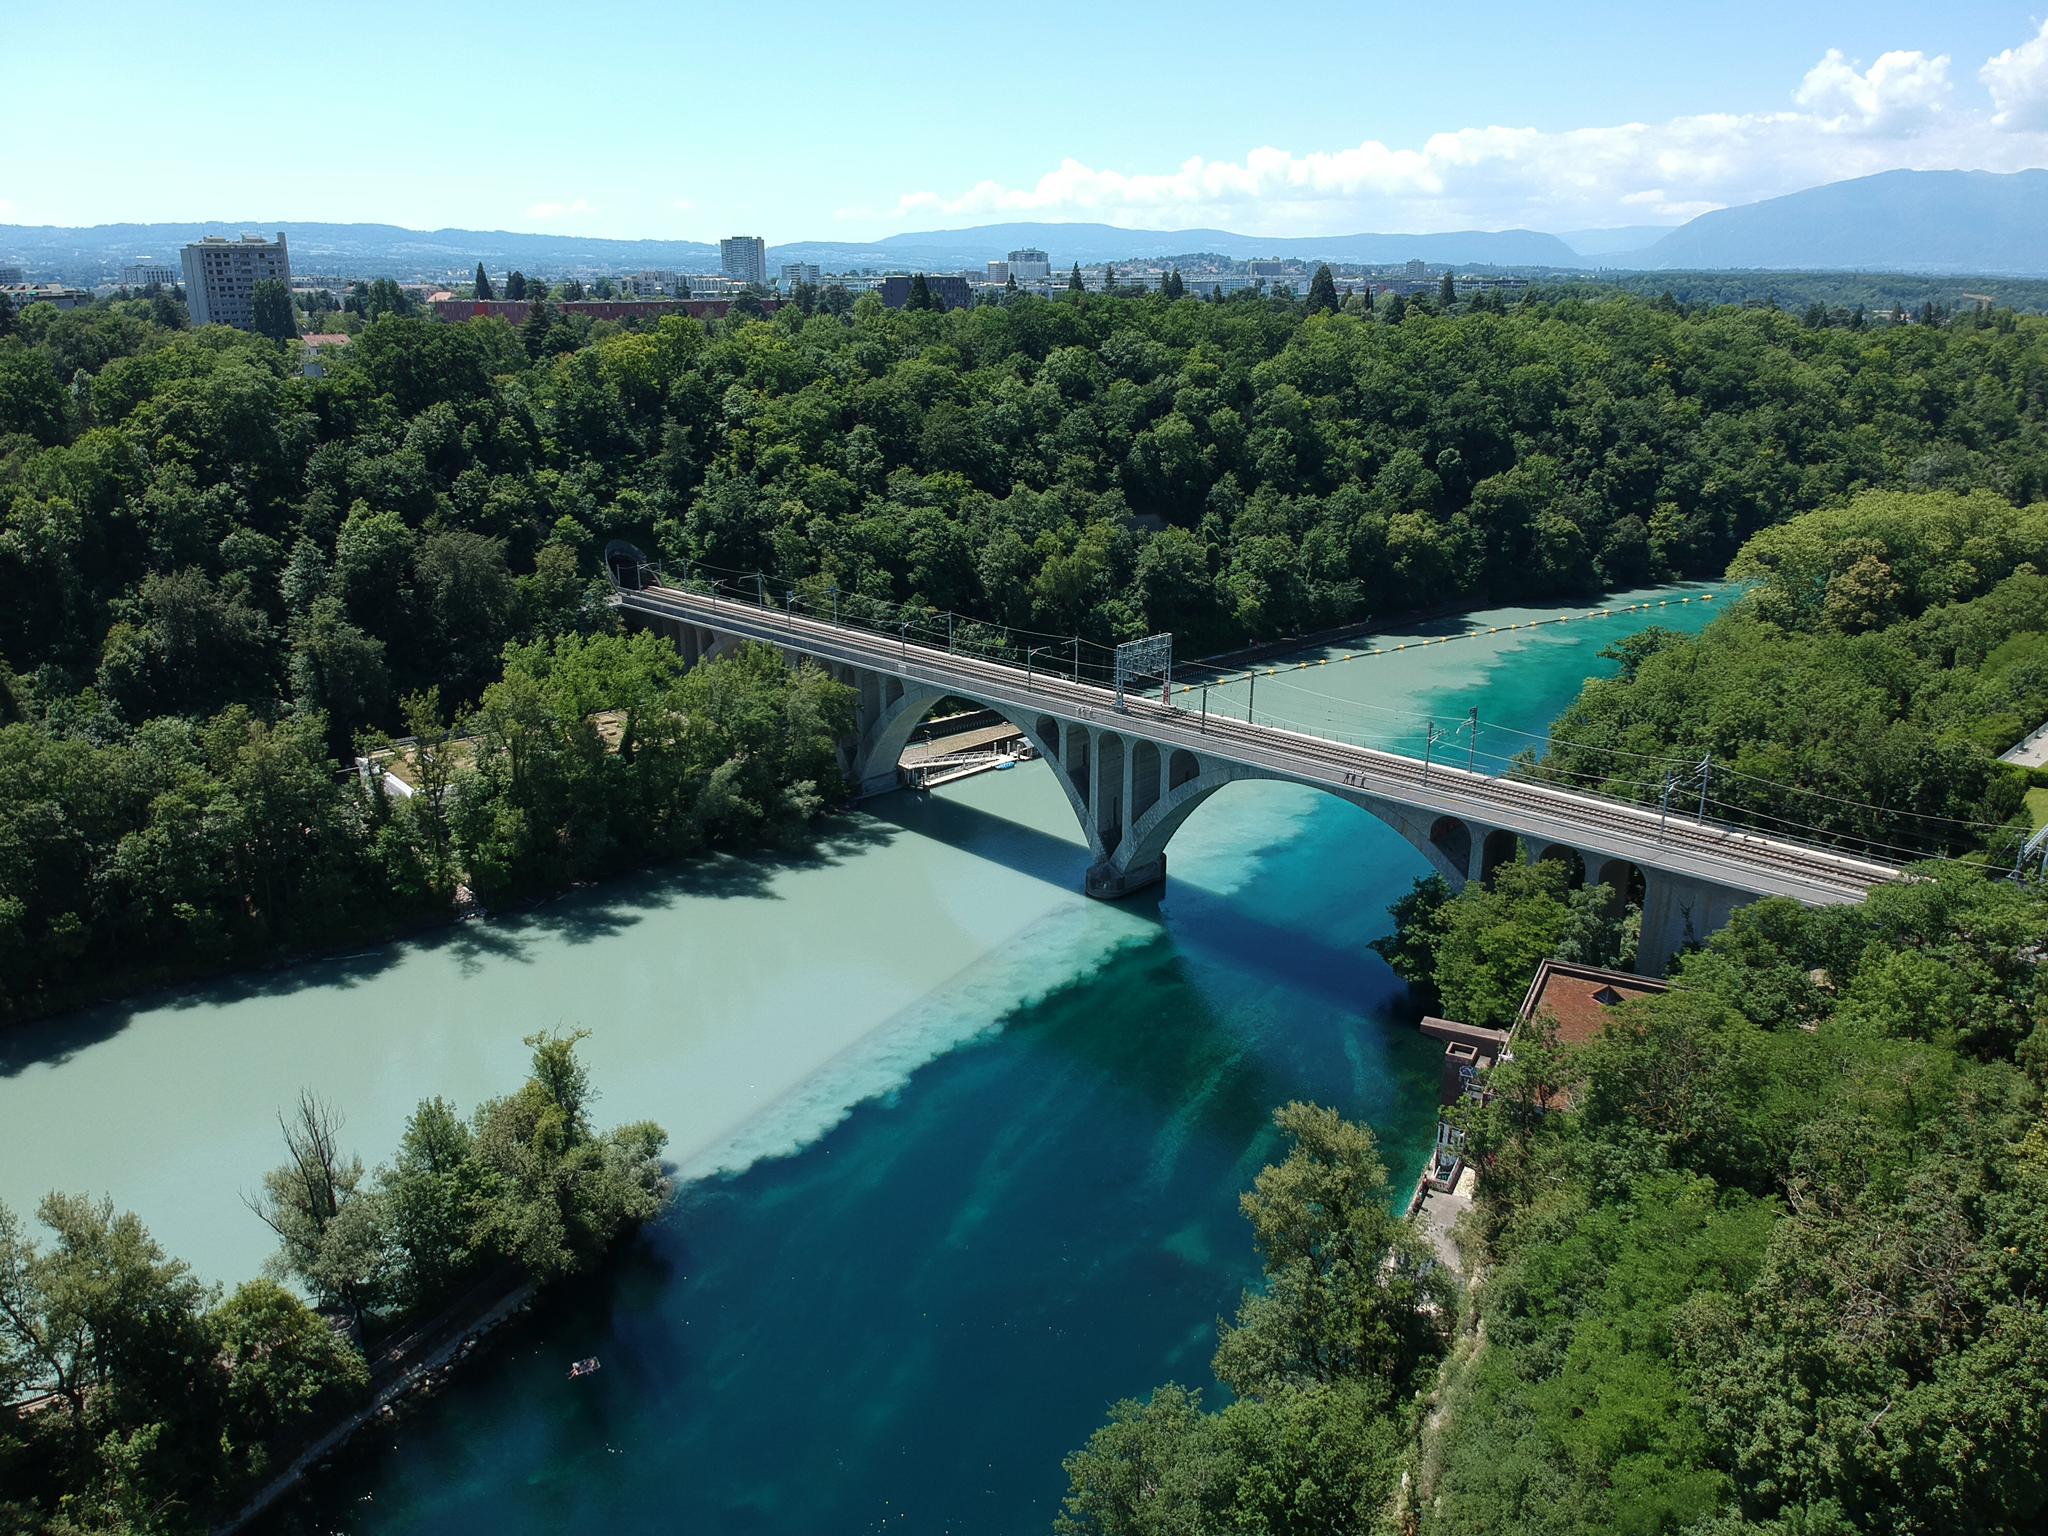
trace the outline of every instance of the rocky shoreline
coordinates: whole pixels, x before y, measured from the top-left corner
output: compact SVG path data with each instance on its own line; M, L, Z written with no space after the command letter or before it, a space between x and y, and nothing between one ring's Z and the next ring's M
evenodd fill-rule
M285 1469L263 1486L232 1518L213 1527L213 1536L235 1536L308 1478L326 1469L329 1459L360 1431L371 1424L391 1425L414 1403L433 1396L497 1331L530 1309L539 1286L530 1280L515 1287L435 1344L428 1345L410 1358L386 1362L387 1372L364 1405L333 1425L302 1450Z

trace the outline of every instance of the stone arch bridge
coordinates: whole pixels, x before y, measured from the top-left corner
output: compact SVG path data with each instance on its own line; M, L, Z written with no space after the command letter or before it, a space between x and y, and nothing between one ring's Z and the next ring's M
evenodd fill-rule
M1266 725L1190 713L1155 700L1132 698L1119 710L1109 689L733 599L662 586L622 587L616 599L630 622L667 635L690 665L750 638L816 662L857 691L857 734L841 748L847 776L867 794L897 787L897 763L915 728L944 697L968 699L1007 718L1051 767L1082 827L1093 858L1084 883L1088 895L1114 899L1163 881L1169 842L1192 812L1222 787L1244 779L1308 784L1356 805L1393 828L1456 888L1521 855L1565 860L1585 877L1642 900L1639 967L1658 972L1678 949L1717 930L1735 907L1763 895L1787 896L1813 906L1857 901L1876 883L1898 877L1898 869L1834 850L1671 816L1627 802L1476 773Z

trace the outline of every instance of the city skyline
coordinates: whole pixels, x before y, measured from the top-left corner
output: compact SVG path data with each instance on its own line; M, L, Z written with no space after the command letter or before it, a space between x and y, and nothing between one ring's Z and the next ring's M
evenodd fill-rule
M0 177L0 223L60 225L254 217L711 241L740 228L780 241L846 239L1010 221L1091 221L1151 228L1215 226L1268 235L1679 224L1695 213L1890 168L2014 170L2048 163L2048 24L2016 4L1942 15L1887 0L1870 6L1720 7L1710 24L1601 3L1573 5L1531 28L1526 12L1479 2L1436 31L1385 5L1338 5L1306 22L1250 26L1241 12L1197 3L1129 47L1110 47L1089 8L1050 6L1018 22L964 13L958 31L914 49L824 8L786 7L768 31L719 12L691 17L664 46L591 55L530 47L535 28L557 19L519 3L451 12L463 48L399 47L379 56L373 111L337 110L324 156L297 132L256 140L238 130L241 87L327 58L335 44L315 20L232 4L128 57L50 57L11 88L0 125L16 142L49 142L48 123L66 121L63 137ZM403 33L408 12L374 3L355 12L362 32ZM593 152L606 142L674 147L619 156ZM121 0L110 9L116 27L147 14ZM81 121L66 106L88 91L99 109Z

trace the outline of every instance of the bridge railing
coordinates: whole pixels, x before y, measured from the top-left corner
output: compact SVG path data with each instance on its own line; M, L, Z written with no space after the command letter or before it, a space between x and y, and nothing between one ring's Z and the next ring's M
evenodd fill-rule
M913 644L1075 682L1109 688L1114 680L1113 649L1075 635L1054 635L923 605L912 605L845 592L828 582L791 586L758 575L717 571L696 562L676 572L648 559L634 567L639 586L656 585L791 618L800 617L866 633L906 648ZM614 585L623 589L616 570L610 572Z
M800 588L776 587L763 577L737 579L696 568L677 574L647 560L636 570L642 588L653 585L795 624L797 617L866 635L896 647L905 660L912 645L1012 668L1028 691L1040 677L1111 690L1114 672L1107 649L1099 661L1086 650L1095 643L1055 636L1055 643L1012 647L1008 637L1033 633L928 609L847 596L830 587L822 603ZM1177 698L1199 688L1197 707L1149 700L1151 708L1165 707L1205 728L1211 713L1210 690L1251 680L1241 714L1231 707L1240 701L1228 693L1219 695L1215 718L1280 730L1345 747L1383 753L1421 766L1426 778L1433 767L1448 766L1626 810L1632 818L1659 811L1656 799L1631 798L1601 787L1560 783L1520 756L1479 750L1474 742L1440 756L1431 750L1450 735L1427 726L1420 752L1384 731L1340 729L1330 720L1306 720L1273 710L1256 712L1256 678L1279 669L1255 669L1174 690ZM1888 867L1932 855L1925 851L1788 821L1769 828L1692 810L1682 804L1659 819L1740 840L1761 838L1795 847L1854 856Z

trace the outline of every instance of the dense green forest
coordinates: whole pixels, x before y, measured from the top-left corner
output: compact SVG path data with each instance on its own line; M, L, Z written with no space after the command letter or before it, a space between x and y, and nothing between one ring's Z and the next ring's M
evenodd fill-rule
M1393 1195L1366 1130L1302 1105L1281 1114L1298 1145L1245 1199L1269 1276L1224 1334L1213 1369L1231 1396L1215 1411L1183 1384L1114 1407L1108 1424L1069 1459L1064 1536L1366 1532L1818 1536L2031 1532L2048 1513L2048 1029L2038 956L2048 941L2048 894L1959 865L1929 864L1859 906L1808 910L1781 899L1752 904L1679 967L1673 992L1621 1008L1600 1040L1567 1052L1535 1029L1492 1074L1490 1102L1461 1110L1480 1199L1460 1245L1474 1281L1461 1300L1388 1207ZM1596 932L1572 919L1561 865L1505 865L1494 885L1399 908L1402 944L1461 1016L1511 1021L1534 962Z
M1459 1244L1470 1282L1456 1308L1425 1298L1410 1235L1389 1219L1357 1225L1343 1199L1322 1195L1296 1213L1289 1239L1329 1270L1373 1277L1346 1290L1276 1266L1246 1309L1285 1334L1261 1356L1295 1362L1284 1386L1239 1377L1229 1336L1214 1369L1239 1400L1210 1413L1182 1386L1125 1405L1070 1464L1065 1532L1098 1536L1325 1531L1762 1536L2033 1531L2048 1514L2048 998L2039 958L2048 946L2048 890L1971 861L1921 863L1859 905L1808 910L1783 899L1755 902L1677 965L1672 992L1618 1008L1600 1039L1567 1051L1539 1021L1489 1077L1490 1098L1454 1107L1477 1178L1477 1204ZM1647 631L1621 644L1622 674L1588 684L1538 771L1622 776L1623 764L1711 750L1729 762L1740 812L1788 805L1764 778L1831 795L1840 830L1868 829L1853 796L1990 816L2026 781L1994 770L1989 752L2048 711L2037 655L2048 623L2040 560L2048 512L1981 495L1872 493L1756 534L1732 564L1747 594L1694 639ZM1427 1005L1474 1024L1509 1027L1540 959L1628 964L1633 926L1603 888L1575 889L1565 864L1512 862L1455 895L1430 876L1392 908L1396 930L1375 946ZM1327 1373L1318 1341L1356 1329L1387 1335L1389 1313L1429 1347ZM1292 1432L1283 1405L1334 1380L1344 1402ZM1260 1178L1299 1184L1301 1152ZM1976 847L1998 829L1937 823Z
M1025 297L957 313L817 310L627 331L539 306L524 329L410 317L369 294L352 341L304 378L292 342L184 325L181 306L161 295L68 311L30 305L0 335L0 992L0 1011L35 1009L122 978L255 959L441 912L454 882L499 897L710 843L780 835L840 790L823 739L845 706L826 685L755 665L748 690L706 686L674 707L732 710L702 730L636 732L632 750L607 750L590 710L686 686L646 652L617 646L597 573L605 539L876 604L957 609L995 622L1108 640L1168 628L1184 655L1443 601L1524 599L1720 569L1745 538L1789 516L1871 487L1988 489L2021 504L2048 488L2048 331L2004 312L1873 329L1621 298L1420 300L1337 314L1282 298ZM406 805L333 774L365 735L461 736L483 730L483 789ZM520 742L547 739L539 783Z
M1809 911L1779 900L1754 904L1678 968L1676 991L1625 1009L1602 1039L1565 1058L1533 1039L1495 1074L1493 1102L1470 1117L1468 1146L1481 1168L1478 1249L1487 1268L1473 1303L1484 1335L1441 1386L1442 1424L1421 1467L1416 1499L1425 1531L2025 1532L2048 1510L2048 1148L2040 1117L2048 1059L2038 964L2048 913L2042 894L1959 866L1924 866L1925 881L1881 889L1863 906ZM1572 1085L1578 1108L1560 1115L1541 1108L1556 1084Z
M1878 272L1732 270L1604 271L1596 280L1543 283L1539 288L1547 295L1591 295L1617 290L1650 299L1668 296L1683 305L1698 307L1721 305L1773 306L1804 318L1816 304L1834 324L1850 324L1860 309L1866 324L1881 325L1898 316L1919 321L1930 305L1940 318L1968 314L1986 304L2033 315L2048 311L2048 280L2037 278L1955 276Z
M370 1172L343 1145L339 1112L310 1091L281 1123L288 1160L268 1174L251 1206L281 1241L268 1275L222 1295L161 1249L134 1215L82 1195L51 1193L34 1213L45 1238L0 1203L0 1402L32 1405L0 1417L0 1529L55 1533L195 1533L235 1510L327 1423L360 1405L376 1382L366 1361L474 1285L493 1301L523 1280L546 1283L590 1265L666 1203L671 1184L660 1157L667 1133L648 1122L595 1131L588 1112L596 1093L576 1053L579 1032L531 1035L531 1074L515 1093L483 1103L466 1119L439 1097L420 1103L390 1164Z
M1670 773L1686 774L1677 803L1697 805L1697 764L1707 762L1707 805L1712 814L1801 836L1816 828L1889 858L2009 847L2023 826L2028 773L1994 759L2048 716L2048 504L2019 509L1995 494L1874 492L1761 532L1745 545L1728 572L1749 594L1694 639L1650 629L1619 645L1620 675L1592 682L1554 726L1537 774L1656 803Z

